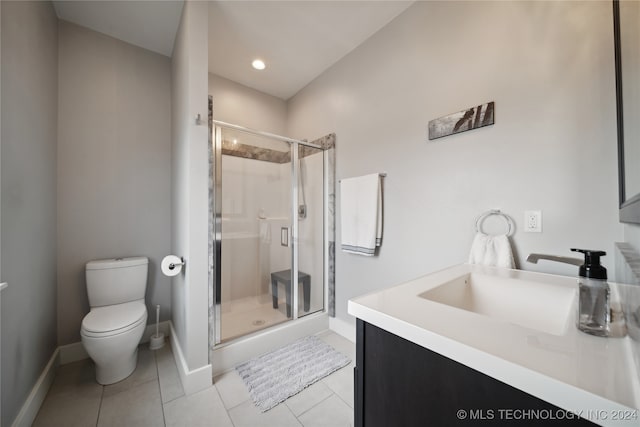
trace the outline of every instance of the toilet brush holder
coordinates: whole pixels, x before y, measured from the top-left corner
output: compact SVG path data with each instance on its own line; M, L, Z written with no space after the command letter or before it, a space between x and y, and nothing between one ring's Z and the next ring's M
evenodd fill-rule
M155 350L159 349L163 347L165 343L165 337L164 333L160 332L159 331L160 305L156 305L156 330L155 334L151 336L150 341L150 346L149 346L151 350Z
M164 333L160 332L159 334L155 334L151 336L150 340L150 344L149 348L152 350L157 350L163 347L165 343L165 337Z

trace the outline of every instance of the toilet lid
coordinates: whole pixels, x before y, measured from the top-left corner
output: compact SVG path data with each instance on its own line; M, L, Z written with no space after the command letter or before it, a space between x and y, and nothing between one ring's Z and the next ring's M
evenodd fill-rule
M125 328L141 321L146 315L146 307L144 303L140 301L136 301L126 303L93 308L84 318L82 322L82 329L87 332L101 333L110 332Z

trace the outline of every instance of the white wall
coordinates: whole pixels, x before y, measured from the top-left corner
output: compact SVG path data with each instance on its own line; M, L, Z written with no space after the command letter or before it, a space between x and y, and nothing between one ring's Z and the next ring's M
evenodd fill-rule
M280 99L216 75L209 72L208 77L209 92L213 100L213 119L254 129L282 135L286 128L286 103Z
M183 274L174 277L172 281L172 321L189 370L194 370L208 365L208 183L208 157L207 150L208 138L207 113L208 109L207 44L207 2L185 1L172 56L172 101L171 112L172 134L171 157L172 189L171 197L172 215L172 253L185 258L186 264ZM202 125L196 125L194 118L199 113L203 119Z
M10 426L56 347L56 154L58 49L57 18L50 2L14 2L2 1L0 5L1 11L2 88L1 173L1 261L2 279L11 285L2 293L2 367L2 425Z
M617 185L615 95L611 4L602 2L418 2L319 77L289 101L288 135L299 138L337 132L337 178L387 171L384 183L384 235L379 257L369 258L336 252L336 310L339 320L354 323L347 313L347 300L466 260L473 236L475 216L486 210L499 207L516 221L517 230L512 242L521 268L574 275L576 268L548 263L536 266L523 262L530 251L570 256L569 247L599 248L612 254L604 260L613 273L613 242L622 238L622 229L617 220ZM426 141L428 120L489 101L496 101L495 125L430 142ZM524 210L543 210L543 234L522 233ZM337 237L340 241L340 224L337 220Z
M150 323L155 322L155 304L161 304L161 320L169 320L171 311L170 280L160 272L161 258L170 253L171 151L170 127L171 101L171 71L169 58L79 26L61 21L59 25L59 65L58 224L58 297L61 302L58 308L59 345L80 341L79 333L82 319L89 310L84 270L87 260L132 256L147 256L150 261L146 297Z

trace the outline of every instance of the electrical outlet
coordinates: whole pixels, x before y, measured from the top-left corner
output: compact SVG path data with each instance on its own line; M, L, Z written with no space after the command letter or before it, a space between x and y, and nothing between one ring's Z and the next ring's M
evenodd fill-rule
M525 225L525 232L533 232L542 233L542 215L541 211L537 210L538 211L525 211L524 219Z

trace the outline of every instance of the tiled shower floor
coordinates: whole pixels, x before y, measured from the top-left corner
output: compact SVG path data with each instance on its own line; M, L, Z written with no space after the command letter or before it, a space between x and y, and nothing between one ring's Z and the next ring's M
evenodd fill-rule
M260 296L242 298L222 303L221 318L221 337L222 341L226 341L238 337L287 321L286 310L286 304L284 300L280 301L278 309L273 308L271 294Z
M205 390L188 396L184 395L169 344L155 352L150 351L147 344L139 346L139 361L136 371L124 381L108 386L101 386L95 382L92 361L86 360L61 366L33 425L50 427L61 426L115 426L119 427L152 426L213 426L220 427L229 426L242 427L267 426L271 427L290 426L349 426L353 424L353 362L355 358L355 344L328 330L318 336L326 342L352 359L352 363L318 382L269 411L262 413L254 406L242 381L234 370L214 378L214 385Z

